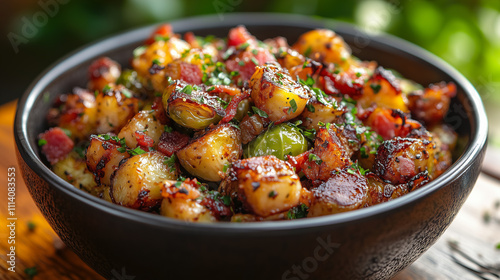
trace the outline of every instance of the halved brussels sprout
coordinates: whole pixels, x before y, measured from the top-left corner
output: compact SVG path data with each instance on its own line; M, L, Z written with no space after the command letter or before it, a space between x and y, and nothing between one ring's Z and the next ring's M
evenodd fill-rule
M287 123L283 123L272 127L261 134L247 145L244 151L245 158L268 155L273 155L282 160L286 160L285 156L289 155L292 156L296 156L308 150L308 143L306 139L298 129Z
M199 138L195 139L186 146L177 152L177 156L181 165L191 174L209 181L217 182L221 180L219 173L229 166L231 162L240 158L242 154L241 139L241 134L240 130L230 124L224 124L216 127L209 131Z
M181 81L177 81L168 87L164 93L162 98L165 111L169 114L170 118L180 125L189 128L200 130L218 122L225 114L225 112L220 98L216 96L212 96L205 92L200 87L191 85Z

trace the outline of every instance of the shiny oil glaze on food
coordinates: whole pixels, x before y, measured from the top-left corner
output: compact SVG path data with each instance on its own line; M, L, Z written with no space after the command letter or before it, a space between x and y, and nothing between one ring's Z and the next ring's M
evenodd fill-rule
M285 38L279 37L259 41L241 25L230 30L227 39L196 36L192 33L175 34L169 25L162 25L132 53L131 68L127 69L107 57L96 59L89 68L87 89L79 88L59 96L47 116L51 128L39 135L38 143L42 152L55 173L76 187L112 203L185 221L202 222L230 221L235 222L294 219L327 215L358 209L392 200L420 188L444 172L452 163L451 153L457 140L456 132L442 122L456 89L453 83L439 82L424 86L402 77L393 70L385 69L373 61L362 61L353 56L343 39L331 30L318 29L305 32L291 47Z

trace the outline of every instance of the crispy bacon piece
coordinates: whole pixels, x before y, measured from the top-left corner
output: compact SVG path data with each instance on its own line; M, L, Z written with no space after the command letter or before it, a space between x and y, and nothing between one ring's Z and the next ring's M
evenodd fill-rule
M171 156L177 151L181 149L187 145L189 141L190 137L186 135L176 131L171 131L173 132L164 132L161 136L158 145L157 150L170 157Z
M218 220L219 220L233 216L230 207L226 206L220 199L214 199L213 197L207 196L201 200L200 204L210 210L211 214Z
M357 77L355 73L342 71L337 74L335 74L325 68L321 70L319 80L326 94L335 94L339 93L348 95L353 98L357 99L361 96L364 84L365 77L361 76Z
M54 127L39 135L38 137L40 141L42 153L46 156L47 160L52 164L54 164L63 159L71 152L74 146L74 143L71 139L62 129L58 127Z
M198 65L193 64L179 61L175 61L167 65L165 69L165 74L170 77L174 80L182 80L189 84L202 84L202 74L201 70Z
M196 178L192 179L188 178L181 183L177 181L164 181L162 189L162 194L163 198L169 198L196 199L201 195L198 189L198 182Z
M430 126L440 123L448 111L450 103L450 99L456 95L456 85L452 82L448 83L442 82L438 84L431 84L429 87L422 91L416 91L408 94L408 106L414 118Z

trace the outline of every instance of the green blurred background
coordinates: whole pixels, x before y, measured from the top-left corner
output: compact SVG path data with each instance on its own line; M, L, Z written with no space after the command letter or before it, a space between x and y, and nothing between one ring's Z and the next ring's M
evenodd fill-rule
M237 0L210 0L206 1L184 0L110 0L106 1L88 0L0 0L0 72L0 104L18 98L33 79L52 62L79 46L117 32L152 23L196 15L235 12L277 12L303 14L340 20L356 24L370 32L388 32L421 46L441 57L462 72L478 89L487 107L491 124L500 117L500 110L496 109L500 103L500 0L462 0L458 1L438 0L361 0L354 1L324 0L255 0L251 1ZM497 135L500 125L492 125L493 141L499 143ZM38 24L31 33L26 33L27 22ZM47 12L44 6L50 6L49 2L58 7Z

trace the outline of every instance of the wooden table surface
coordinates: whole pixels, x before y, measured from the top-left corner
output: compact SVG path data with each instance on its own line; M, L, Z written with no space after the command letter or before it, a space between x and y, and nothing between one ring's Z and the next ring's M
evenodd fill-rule
M22 179L15 155L12 123L13 123L16 104L10 103L0 107L0 148L2 155L0 162L0 183L2 187L0 194L0 279L36 279L40 280L65 279L104 279L91 269L63 244L45 220L31 198ZM409 279L500 279L500 248L496 248L500 241L500 181L481 173L472 193L454 221L442 237L420 258L411 266L397 275L394 279L398 280ZM15 238L16 254L15 272L9 272L7 263L11 245L8 244L10 231L7 226L9 217L17 217ZM10 216L8 210L8 178L13 178L8 173L8 168L15 168L16 192L16 207L14 216ZM497 157L486 158L485 163L496 167L500 166L494 163ZM497 275L485 273L488 269Z

